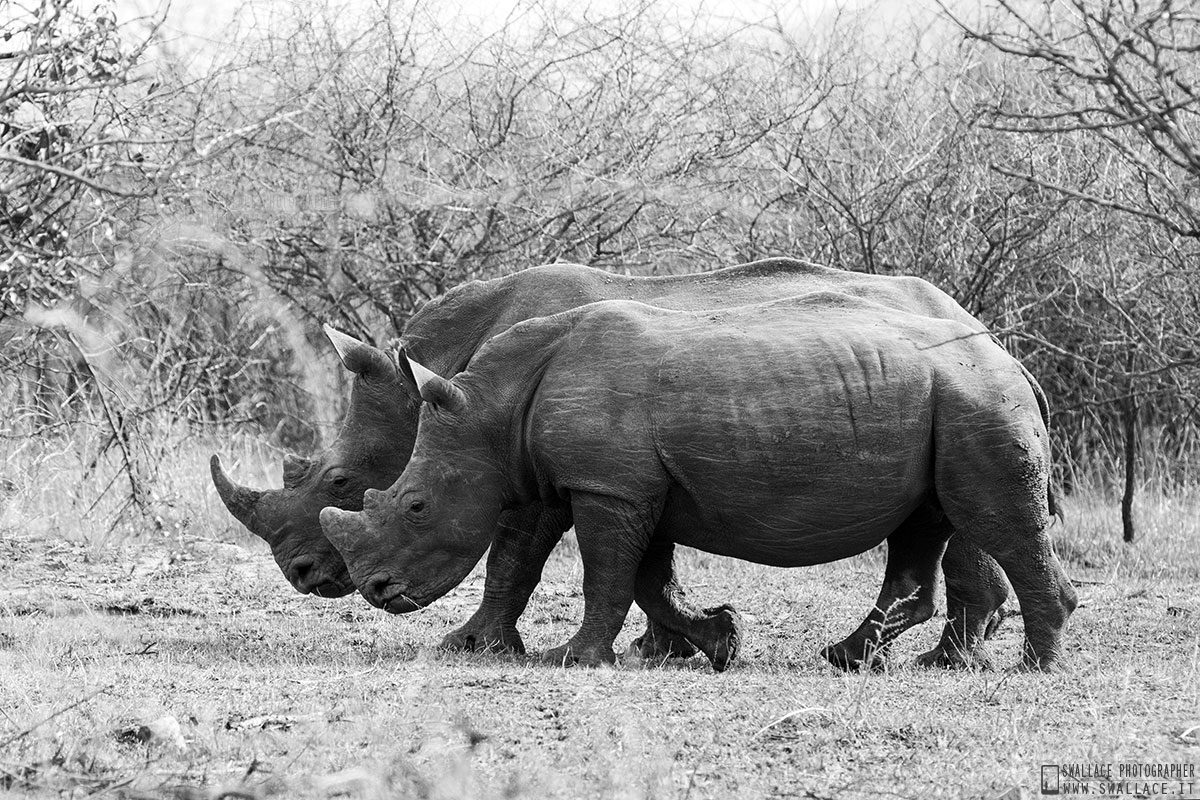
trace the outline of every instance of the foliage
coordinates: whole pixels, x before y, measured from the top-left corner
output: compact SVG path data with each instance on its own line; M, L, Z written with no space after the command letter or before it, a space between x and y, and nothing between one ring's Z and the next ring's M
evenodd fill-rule
M339 414L338 370L318 331L325 321L377 345L396 337L414 308L453 285L559 259L637 273L697 271L783 253L856 270L923 276L952 293L1038 375L1051 398L1053 435L1064 479L1097 460L1134 478L1139 436L1160 446L1141 455L1149 470L1185 464L1195 450L1197 288L1189 266L1195 255L1195 16L1184 4L1000 3L991 14L913 17L841 10L811 21L776 13L754 24L721 23L650 0L603 13L529 1L492 27L474 28L419 0L273 7L266 23L244 8L220 48L169 49L152 20L119 24L110 10L90 17L65 0L42 0L26 19L7 23L0 176L6 188L0 333L5 374L0 391L17 409L12 435L88 421L124 454L114 468L147 473L133 443L167 418L196 424L248 424L280 445L313 447Z

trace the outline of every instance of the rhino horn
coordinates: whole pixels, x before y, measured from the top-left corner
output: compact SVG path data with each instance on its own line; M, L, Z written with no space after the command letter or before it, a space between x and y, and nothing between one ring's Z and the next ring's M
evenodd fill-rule
M257 535L262 535L255 527L255 512L262 501L265 492L234 483L227 475L223 469L220 457L214 453L210 460L210 468L212 479L221 499L231 514L245 526Z
M289 454L284 456L283 461L283 480L284 488L295 488L310 468L312 463L310 459L302 458Z
M355 543L363 538L365 533L365 522L361 513L348 511L333 507L326 507L321 510L319 517L322 530L327 539L345 556L353 548Z
M366 377L371 377L395 374L395 365L385 352L337 330L325 323L322 330L330 341L346 369L356 374Z
M450 381L438 375L404 353L404 358L408 368L408 372L416 386L422 400L435 406L455 412L461 411L467 402L461 389Z
M440 376L435 373L410 357L405 352L405 358L413 377L419 391L423 390L431 381L440 380Z

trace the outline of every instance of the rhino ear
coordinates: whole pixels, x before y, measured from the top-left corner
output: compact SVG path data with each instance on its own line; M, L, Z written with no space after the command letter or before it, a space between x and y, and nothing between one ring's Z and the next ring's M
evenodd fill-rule
M297 457L289 454L284 456L283 461L283 478L284 488L295 488L310 468L312 463L309 459Z
M337 330L325 323L322 330L330 341L346 369L365 378L384 378L395 375L395 366L385 352Z
M456 413L465 408L466 399L461 389L450 381L440 376L404 354L401 361L406 377L411 377L423 401L441 409Z

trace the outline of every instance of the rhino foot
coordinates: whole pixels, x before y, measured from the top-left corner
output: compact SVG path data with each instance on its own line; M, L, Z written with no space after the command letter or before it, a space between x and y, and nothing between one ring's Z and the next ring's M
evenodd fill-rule
M1055 674L1067 671L1064 661L1055 651L1045 652L1039 657L1027 639L1023 645L1022 661L1014 667L1013 671L1020 673L1046 673Z
M444 637L440 645L443 650L456 651L525 654L526 650L519 632L513 627L494 626L484 627L467 624L451 632Z
M587 646L580 648L569 643L546 651L540 659L545 663L556 666L567 667L573 666L596 667L615 664L616 660L615 654L610 647Z
M916 664L922 667L958 670L965 669L972 669L989 670L993 668L993 663L987 651L980 645L968 652L956 646L940 643L933 649L916 657Z
M1003 608L996 608L985 619L976 614L967 616L965 620L949 619L938 643L933 649L916 657L916 664L922 667L948 669L973 669L990 670L995 666L984 645L985 640L992 637L1001 626L1008 615Z
M1011 671L1020 674L1032 673L1039 674L1060 674L1068 671L1066 667L1060 659L1056 659L1048 661L1044 659L1036 662L1027 662L1023 661L1012 668Z
M984 635L984 639L992 638L1002 625L1006 617L1012 614L1002 607L995 610L990 616L986 624Z
M847 645L845 640L825 647L822 651L821 655L835 667L844 671L849 671L859 672L863 671L882 672L886 666L887 647L852 647Z
M719 607L704 609L705 615L709 618L708 624L714 626L715 630L709 647L701 647L709 658L715 672L723 672L735 658L741 645L741 628L742 622L740 616L732 606L724 604Z
M626 652L632 656L646 660L661 661L671 658L689 658L698 652L697 648L683 636L668 629L652 621L648 621L646 632L632 641Z

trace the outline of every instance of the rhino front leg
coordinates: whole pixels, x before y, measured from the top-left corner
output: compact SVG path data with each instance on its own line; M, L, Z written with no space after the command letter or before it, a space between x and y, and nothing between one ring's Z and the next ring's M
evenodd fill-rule
M482 603L469 620L443 638L441 648L449 650L525 653L525 647L516 625L540 579L547 558L572 522L570 508L547 508L539 503L503 514L488 556ZM697 652L693 645L670 625L670 620L689 611L685 603L683 589L675 582L673 564L670 551L666 555L665 573L674 587L673 596L680 608L645 609L648 617L646 631L633 643L641 658L690 657ZM714 609L708 616L718 613L721 609ZM659 615L667 622L659 622Z
M442 649L455 650L525 653L525 648L516 625L541 577L542 569L549 555L571 522L569 509L549 509L539 503L503 514L488 555L482 603L468 621L444 637L441 644Z
M825 648L821 654L835 666L848 670L881 668L887 645L907 629L931 618L935 612L934 592L939 563L953 529L939 509L928 504L913 513L888 539L887 563L883 584L875 605L856 631L844 640Z
M665 635L672 654L692 655L697 647L704 652L717 672L723 671L736 655L741 639L741 619L729 604L703 610L695 609L686 601L683 590L676 580L673 559L675 544L667 539L656 537L650 544L639 566L635 587L635 600L651 619L646 633L632 644L646 658L646 641L657 627ZM690 652L680 652L685 646Z
M942 560L946 589L947 619L940 641L934 649L918 656L917 663L923 666L949 668L990 668L992 663L983 643L1000 621L1000 610L1008 596L1007 582L998 563L963 536L955 536L950 541Z
M576 664L591 666L616 662L612 647L634 599L636 578L640 562L649 545L658 510L634 505L627 501L577 491L572 496L572 509L583 567L584 616L580 628L565 644L547 651L542 658L545 662L565 666Z

